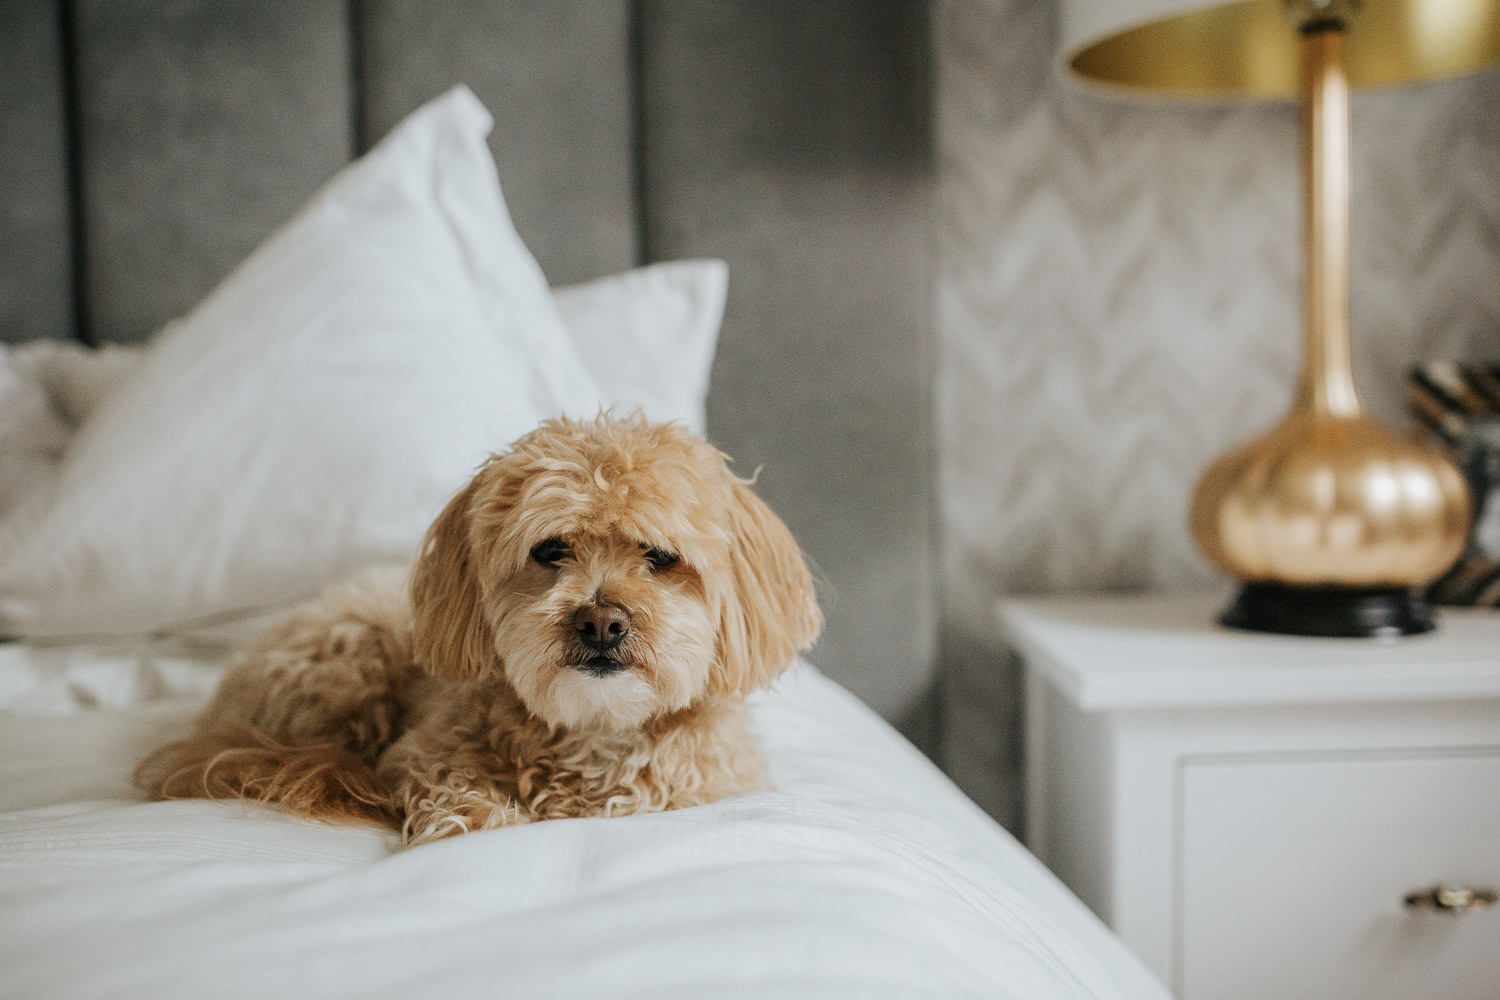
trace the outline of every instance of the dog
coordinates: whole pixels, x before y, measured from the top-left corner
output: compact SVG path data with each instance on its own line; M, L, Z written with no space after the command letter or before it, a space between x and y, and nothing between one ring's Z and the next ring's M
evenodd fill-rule
M470 831L563 817L614 816L682 808L770 787L766 764L743 699L769 684L815 641L823 625L811 573L789 530L726 464L727 457L681 426L605 415L591 421L550 420L483 464L430 526L413 569L385 569L328 590L273 628L234 662L189 737L158 749L138 767L136 780L154 799L235 797L274 803L306 818L387 823L411 846Z

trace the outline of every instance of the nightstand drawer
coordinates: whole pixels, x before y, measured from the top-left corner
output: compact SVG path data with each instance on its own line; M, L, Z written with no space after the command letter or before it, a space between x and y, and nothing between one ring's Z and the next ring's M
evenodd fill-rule
M1500 997L1500 905L1459 913L1412 912L1402 905L1407 893L1442 883L1500 888L1500 747L1434 753L1189 757L1180 770L1179 868L1177 874L1177 980L1184 1000L1282 997L1356 998L1389 997L1485 998Z

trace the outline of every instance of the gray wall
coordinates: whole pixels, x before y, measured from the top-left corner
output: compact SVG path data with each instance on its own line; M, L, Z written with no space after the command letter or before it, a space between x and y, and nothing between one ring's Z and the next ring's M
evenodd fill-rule
M1020 816L1019 684L992 616L1000 596L1057 591L1189 587L1215 582L1190 543L1184 511L1195 477L1217 453L1273 420L1288 405L1299 345L1300 246L1296 116L1293 106L1161 107L1111 102L1068 90L1053 73L1054 5L1026 0L935 0L934 11L937 190L934 219L943 660L949 708L945 760L967 791L1014 829ZM1500 73L1354 99L1353 322L1358 385L1376 416L1400 424L1404 370L1416 358L1500 357Z

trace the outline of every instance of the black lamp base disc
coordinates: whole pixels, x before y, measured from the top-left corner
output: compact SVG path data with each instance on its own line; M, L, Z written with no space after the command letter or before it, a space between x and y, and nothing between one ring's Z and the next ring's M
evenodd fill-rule
M1424 633L1435 628L1434 618L1422 592L1412 588L1368 588L1325 586L1301 586L1273 583L1247 582L1219 620L1223 625L1237 629L1304 636L1339 637L1391 637Z

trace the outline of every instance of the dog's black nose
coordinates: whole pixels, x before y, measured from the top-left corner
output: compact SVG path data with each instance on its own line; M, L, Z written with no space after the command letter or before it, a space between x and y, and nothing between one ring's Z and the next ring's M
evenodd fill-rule
M591 604L579 608L574 617L574 626L583 642L595 648L606 649L617 645L628 635L632 623L629 615L624 609L611 605Z

